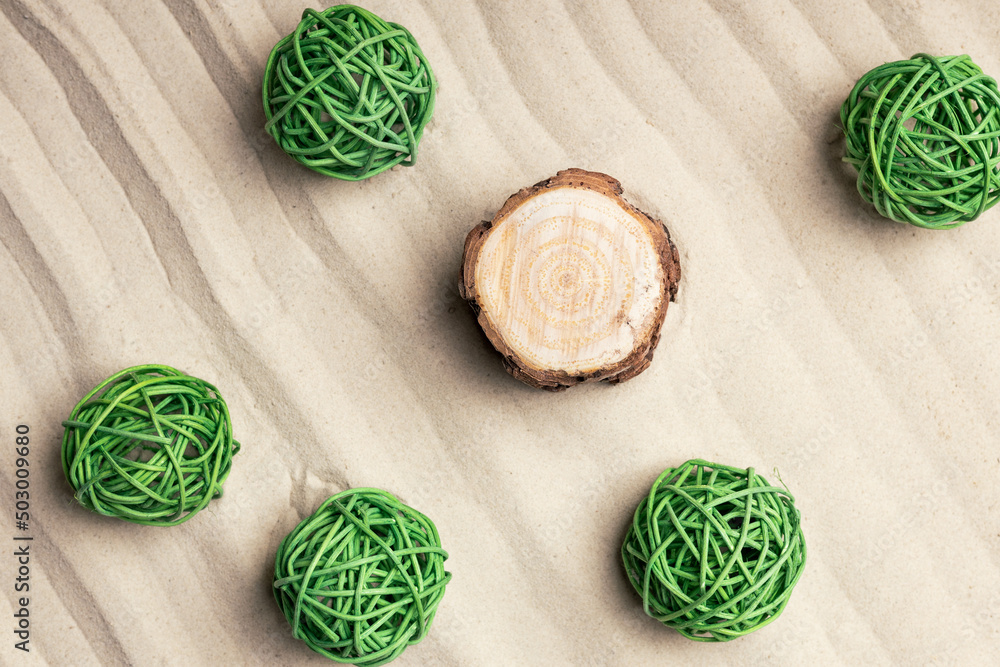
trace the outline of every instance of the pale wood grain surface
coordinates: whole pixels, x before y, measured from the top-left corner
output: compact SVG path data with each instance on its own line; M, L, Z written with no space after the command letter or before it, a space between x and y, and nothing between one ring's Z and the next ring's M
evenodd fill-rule
M427 641L406 651L397 665L616 664L989 664L1000 650L1000 349L1000 208L955 231L933 233L883 221L861 202L841 153L836 113L854 81L872 66L920 52L970 54L986 71L1000 74L1000 5L990 0L609 2L373 0L365 6L410 28L433 65L442 87L417 165L352 185L315 175L287 158L264 132L259 85L268 50L297 23L303 4L284 0L0 0L0 345L2 442L12 444L14 424L29 423L33 438L33 652L26 658L12 649L12 558L0 559L2 664L113 665L326 664L292 637L268 590L273 556L280 538L330 494L351 486L383 486L437 521L454 576ZM507 376L455 290L464 235L515 191L571 165L606 172L623 181L629 201L668 223L685 273L651 369L621 387L583 386L555 396L527 388ZM782 619L753 635L725 645L697 645L647 619L621 571L618 551L631 511L658 472L692 457L779 471L803 511L810 563ZM95 516L73 504L59 465L60 422L86 390L121 367L144 362L168 363L217 384L229 401L240 451L222 499L181 527L153 530ZM5 443L0 488L4 531L12 536L13 453Z

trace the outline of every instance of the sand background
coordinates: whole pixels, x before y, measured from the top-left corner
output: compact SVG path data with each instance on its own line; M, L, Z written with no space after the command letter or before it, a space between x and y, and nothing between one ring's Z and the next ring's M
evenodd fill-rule
M971 54L986 72L1000 73L1000 5L993 1L623 2L369 0L366 7L411 29L437 72L441 92L416 165L355 184L326 179L293 163L264 135L259 83L268 51L297 22L303 3L272 0L0 0L0 366L3 370L0 495L4 532L13 535L13 425L31 425L33 486L32 654L12 649L13 558L0 558L0 662L5 664L112 665L327 664L292 638L268 590L273 555L281 538L328 495L352 486L383 486L436 520L454 576L429 637L396 665L596 664L988 664L1000 650L1000 350L1000 208L955 231L931 232L881 220L857 195L851 172L840 163L839 106L857 78L873 66L918 52ZM585 386L555 396L524 387L505 374L456 291L464 235L515 191L572 165L619 177L631 202L667 222L681 253L683 280L650 371L619 387ZM781 620L754 635L723 645L695 645L646 617L623 575L617 549L634 506L660 471L694 456L781 473L803 513L809 564ZM60 422L86 390L119 368L150 361L172 365L216 383L228 401L242 447L222 499L180 528L147 529L93 515L74 505L59 465Z

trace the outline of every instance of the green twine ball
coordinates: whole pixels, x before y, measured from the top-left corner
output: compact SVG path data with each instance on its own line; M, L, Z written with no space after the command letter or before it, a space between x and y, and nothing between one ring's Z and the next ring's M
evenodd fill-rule
M122 370L99 384L80 401L63 424L62 463L65 476L74 490L76 499L85 507L99 513L146 525L176 525L188 520L222 494L222 485L229 474L233 457L241 447L234 439L227 405L213 385L164 365L143 365Z
M307 8L294 32L277 43L267 60L263 83L263 102L267 121L265 127L282 149L300 163L320 173L344 180L363 180L400 164L409 166L415 163L418 143L433 112L436 84L431 68L416 41L404 27L387 21L354 5L338 5L321 12Z
M841 108L841 123L846 135L846 160L858 170L858 191L884 217L930 229L949 229L974 219L997 202L1000 192L1000 97L995 80L985 75L966 55L937 58L926 54L917 54L909 60L886 63L862 76Z
M432 521L383 490L359 487L335 495L324 502L314 514L300 523L281 543L275 560L274 595L295 636L315 651L335 661L369 667L385 664L399 656L407 646L420 642L427 634L451 575L443 569L447 555Z
M806 548L793 498L785 489L771 486L751 468L745 470L691 459L680 467L664 471L653 485L648 496L639 504L622 546L622 557L628 578L643 600L644 612L692 640L710 642L731 640L757 630L772 621L783 611L806 563Z

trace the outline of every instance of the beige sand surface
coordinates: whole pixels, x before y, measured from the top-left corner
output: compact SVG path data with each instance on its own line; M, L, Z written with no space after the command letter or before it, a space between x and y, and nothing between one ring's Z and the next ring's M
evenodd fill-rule
M315 175L288 159L264 133L259 84L269 47L298 22L301 0L0 0L0 394L2 540L12 535L13 425L29 423L33 438L33 651L27 660L11 648L12 558L0 557L0 664L115 665L327 664L292 637L268 590L273 555L281 537L328 495L351 486L384 486L437 521L454 575L429 639L406 652L397 665L834 664L989 664L1000 651L1000 349L1000 208L953 232L929 232L883 221L860 200L842 163L836 114L853 81L873 66L918 52L969 53L988 72L1000 73L1000 6L994 0L676 1L370 0L367 7L412 29L442 84L417 165L352 185ZM621 180L632 203L669 222L685 274L651 370L625 385L584 386L556 396L529 389L508 377L456 292L464 234L516 190L570 165L604 171ZM781 473L802 509L810 563L781 620L753 635L724 645L695 645L645 617L620 568L618 549L631 511L658 472L694 456ZM150 361L170 364L217 383L227 397L242 446L222 500L180 528L153 530L96 516L73 504L58 462L59 424L83 392L118 368Z

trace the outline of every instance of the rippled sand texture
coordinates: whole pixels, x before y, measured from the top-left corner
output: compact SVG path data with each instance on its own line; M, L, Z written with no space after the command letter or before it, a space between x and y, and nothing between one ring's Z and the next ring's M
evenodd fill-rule
M302 2L214 0L0 0L0 245L2 441L12 444L15 423L29 423L33 438L33 651L25 663L5 638L0 663L97 665L327 664L292 638L268 588L279 539L329 495L351 486L384 486L437 521L454 576L430 636L396 665L607 664L987 664L1000 651L999 314L1000 207L954 232L934 233L882 221L859 198L843 165L836 113L854 81L870 67L917 52L968 53L988 72L1000 73L1000 5L990 0L962 2L655 2L370 1L367 7L412 29L441 80L439 102L416 165L357 184L330 181L295 164L264 133L259 84L268 50L298 22ZM621 180L632 203L668 222L685 275L651 369L622 386L582 386L556 396L530 389L507 376L456 291L464 235L518 189L570 165L607 172ZM631 512L657 473L694 456L781 473L804 513L810 563L782 619L758 633L727 645L696 645L646 619L621 570L618 551ZM228 398L241 451L220 502L181 527L151 530L95 516L73 504L58 462L59 424L84 392L118 368L149 361L169 364L216 383ZM7 447L0 482L0 507L11 510L13 455ZM5 558L0 617L11 619L13 558Z

